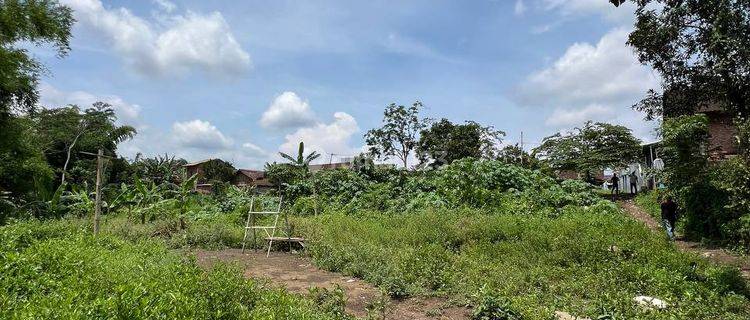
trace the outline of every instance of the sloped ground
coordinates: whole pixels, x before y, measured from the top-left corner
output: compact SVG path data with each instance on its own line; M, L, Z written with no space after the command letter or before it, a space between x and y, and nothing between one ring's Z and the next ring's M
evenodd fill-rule
M745 279L750 280L750 257L744 257L731 254L720 248L711 248L703 246L701 243L688 241L683 238L678 236L675 241L675 245L682 250L694 253L719 263L727 264L737 266L741 271ZM664 233L661 223L638 206L634 204L632 200L619 201L619 205L630 215L637 220L642 222L655 232Z
M209 267L214 263L219 261L237 264L244 269L245 276L255 278L269 280L271 284L285 287L291 292L307 295L309 288L316 287L331 289L338 285L344 290L346 297L346 311L350 314L360 317L368 316L367 308L382 301L383 297L377 288L361 280L318 269L308 259L292 254L271 252L271 256L267 258L264 251L246 251L244 255L238 248L216 251L197 250L193 252L199 265ZM469 319L469 310L462 307L450 306L447 300L439 298L414 297L402 300L386 300L385 319L399 320L404 319Z

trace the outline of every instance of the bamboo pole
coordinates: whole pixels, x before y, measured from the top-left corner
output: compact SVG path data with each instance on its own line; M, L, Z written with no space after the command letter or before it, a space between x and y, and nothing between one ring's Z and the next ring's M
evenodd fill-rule
M93 232L95 235L99 233L99 228L101 212L101 183L103 167L103 150L99 148L97 155L97 167L96 184L95 207L93 226Z

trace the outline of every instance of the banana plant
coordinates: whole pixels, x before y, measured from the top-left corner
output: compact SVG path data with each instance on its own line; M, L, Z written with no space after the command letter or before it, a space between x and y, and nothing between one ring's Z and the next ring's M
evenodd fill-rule
M187 211L188 201L191 195L196 192L197 173L186 179L183 179L175 193L175 198L178 202L180 207L180 228L185 230L185 215Z
M73 186L71 192L67 194L61 195L57 201L53 198L52 202L63 200L68 203L67 208L72 211L77 213L82 216L83 216L94 211L95 203L90 194L88 190L87 183L82 186Z
M109 212L110 211L116 210L121 207L127 207L129 217L131 214L132 207L135 202L137 194L133 188L129 188L127 184L123 183L120 185L120 189L116 197L112 200L107 208Z
M135 176L134 183L134 191L132 200L140 215L141 223L145 224L146 220L146 213L154 208L154 206L164 200L157 185L152 181L147 185L139 178Z

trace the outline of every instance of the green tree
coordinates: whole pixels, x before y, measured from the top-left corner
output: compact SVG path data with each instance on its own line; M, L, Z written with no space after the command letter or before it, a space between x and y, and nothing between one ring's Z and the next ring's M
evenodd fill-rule
M425 128L425 121L419 118L419 111L423 106L421 102L417 101L408 108L394 103L387 106L384 112L383 124L382 128L372 129L365 134L365 141L369 147L369 151L372 156L381 159L386 160L393 156L399 159L403 164L406 169L408 165L408 155L417 147L418 141L418 135L421 130Z
M269 182L276 186L281 186L285 184L294 184L304 179L309 173L305 168L287 163L282 163L280 164L275 162L273 163L266 163L264 169L268 178Z
M210 182L214 181L227 182L231 182L237 170L231 163L220 159L213 159L203 164L203 176L202 178L203 182Z
M165 154L162 156L156 156L152 158L143 157L139 152L130 166L129 177L137 177L155 182L158 185L166 183L177 185L181 183L182 174L185 170L183 166L188 163L186 160Z
M633 0L637 7L635 28L629 37L628 44L635 48L640 61L656 70L662 77L662 93L651 90L643 100L634 107L645 112L648 119L659 115L674 116L691 114L708 103L718 103L734 114L747 115L750 98L750 16L750 2L745 0Z
M304 143L300 141L299 145L298 150L296 157L290 155L282 152L278 152L280 156L290 161L290 165L302 168L306 171L310 163L321 156L316 150L305 156Z
M23 42L30 43L38 46L50 44L55 48L59 57L65 56L69 50L70 29L74 21L71 10L55 1L51 0L42 1L24 0L5 0L0 2L0 119L9 117L11 110L28 111L33 110L38 98L37 87L39 76L44 71L44 67L30 56L26 49L14 47Z
M21 119L16 115L33 111L38 99L37 87L39 76L44 70L43 66L31 57L26 50L18 47L19 43L28 43L39 46L50 44L56 49L58 56L65 56L69 49L70 28L74 21L70 9L60 5L55 1L36 1L6 0L0 2L0 129L0 192L10 192L13 197L28 196L35 191L42 192L49 187L49 183L43 182L51 179L51 171L47 165L33 133L33 125L26 119Z
M9 117L2 125L2 139L0 139L0 193L9 192L12 197L30 197L37 198L35 193L46 192L52 190L53 171L48 165L32 129L33 123L27 118Z
M622 168L631 163L639 160L641 151L639 140L633 136L631 130L623 126L597 122L587 121L582 128L576 128L564 134L559 133L544 138L541 145L533 150L534 155L549 164L555 170L573 170L585 176L587 180L591 179L594 172L610 168Z
M455 124L444 118L439 121L435 122L427 129L421 131L419 140L416 149L417 154L422 164L425 164L432 159L431 166L439 166L452 163L453 161L469 157L477 158L492 159L496 157L497 153L497 145L501 142L504 132L496 130L492 126L485 127L473 121L468 121L464 124Z
M693 185L704 180L708 167L708 157L707 148L709 136L708 125L708 118L704 115L692 115L665 119L662 128L663 137L661 151L665 164L664 174L667 181L673 189L680 189Z
M131 126L116 124L117 118L111 105L101 102L96 102L89 108L82 110L77 106L71 106L60 108L39 110L31 115L37 131L37 136L42 147L48 162L51 166L60 172L61 184L65 183L69 168L74 168L78 172L83 172L84 176L77 178L90 181L93 179L93 161L87 156L80 156L79 151L94 152L101 148L112 154L116 153L117 145L122 142L133 137L137 131Z

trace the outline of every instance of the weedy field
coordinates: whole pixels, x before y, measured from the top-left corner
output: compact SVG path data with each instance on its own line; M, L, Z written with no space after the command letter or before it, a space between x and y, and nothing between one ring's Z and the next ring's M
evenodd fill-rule
M254 281L242 277L238 270L222 264L209 270L200 269L192 259L171 250L161 241L146 238L129 240L108 233L93 238L87 224L75 219L52 222L28 222L0 228L0 263L3 267L0 277L0 319L101 319L106 318L129 319L330 319L334 317L321 311L307 299L289 294L282 290L265 288Z
M557 311L593 319L750 319L750 293L738 270L683 251L624 212L618 206L596 194L591 185L578 181L558 182L537 172L490 161L466 160L432 171L405 174L397 171L359 173L349 170L321 171L286 188L284 211L290 213L292 234L306 237L309 249L304 252L319 268L363 279L376 286L393 299L432 295L470 309L474 319L552 319ZM241 248L244 224L251 197L247 191L233 188L211 195L179 193L154 186L140 190L147 195L115 208L104 216L100 235L90 235L90 222L75 201L63 219L15 221L0 228L0 261L4 267L0 274L0 318L83 318L346 319L341 292L317 290L308 295L296 295L244 277L240 268L220 265L207 271L197 266L188 249ZM633 301L636 296L656 297L668 304L664 309L648 308ZM279 199L270 195L255 195L256 209L273 206ZM132 193L124 185L120 195Z
M560 216L555 217L472 211L428 211L407 215L377 215L354 217L342 215L330 215L299 220L300 227L307 236L318 241L310 248L310 255L319 266L359 277L376 284L396 298L411 295L429 294L444 295L472 305L478 310L493 310L510 316L490 319L547 319L557 310L580 316L608 319L746 319L750 314L746 288L738 270L732 268L713 265L696 256L678 251L660 235L655 235L641 224L623 215L614 207L567 208ZM633 298L640 295L659 297L672 306L664 310L647 310L635 304Z

